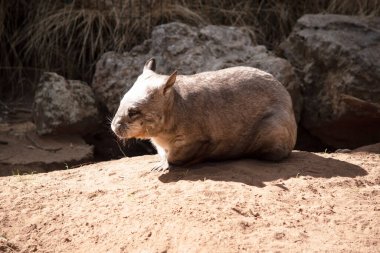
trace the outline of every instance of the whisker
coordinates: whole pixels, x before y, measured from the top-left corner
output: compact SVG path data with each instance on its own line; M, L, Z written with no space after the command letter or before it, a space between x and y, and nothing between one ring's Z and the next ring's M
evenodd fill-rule
M119 141L115 140L121 153L125 156L123 157L127 157L127 156L124 152L119 143ZM123 139L122 141L124 141Z

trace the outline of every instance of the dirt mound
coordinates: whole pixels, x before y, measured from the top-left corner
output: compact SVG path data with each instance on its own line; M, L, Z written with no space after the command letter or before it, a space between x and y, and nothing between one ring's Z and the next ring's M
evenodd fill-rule
M380 247L380 154L360 153L318 154L303 152L294 152L289 160L279 163L272 163L249 160L202 164L194 167L161 172L149 172L158 160L158 156L146 156L99 163L75 169L34 175L0 177L0 251L10 252L223 252L281 251L286 252L315 251L346 252L376 252Z

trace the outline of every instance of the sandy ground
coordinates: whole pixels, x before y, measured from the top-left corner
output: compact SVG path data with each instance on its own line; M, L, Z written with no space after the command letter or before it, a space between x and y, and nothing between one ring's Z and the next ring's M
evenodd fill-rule
M150 172L158 160L158 156L144 156L94 164L72 169L42 174L0 177L0 252L276 252L380 252L380 155L373 153L360 153L318 154L303 152L294 152L289 160L279 163L272 163L249 160L202 164L194 167L161 172Z

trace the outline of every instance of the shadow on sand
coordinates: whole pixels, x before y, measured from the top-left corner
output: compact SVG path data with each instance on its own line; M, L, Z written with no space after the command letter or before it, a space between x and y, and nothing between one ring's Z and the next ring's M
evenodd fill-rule
M159 180L164 183L174 182L182 180L187 180L194 181L208 179L207 180L240 182L249 185L260 187L264 187L266 182L274 181L278 179L288 179L293 177L308 176L325 178L340 177L348 177L353 178L359 176L363 176L368 174L365 170L358 166L350 163L330 158L324 158L312 153L304 152L293 152L289 158L279 163L268 162L249 159L231 161L216 163L205 163L183 168L177 168L168 170L168 172L160 176Z

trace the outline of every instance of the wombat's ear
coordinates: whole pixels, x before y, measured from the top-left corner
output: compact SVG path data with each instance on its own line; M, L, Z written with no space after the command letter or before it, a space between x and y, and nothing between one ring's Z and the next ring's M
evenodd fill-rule
M150 59L145 63L143 71L148 70L150 70L155 71L156 67L156 60L153 58Z
M164 87L163 93L166 94L166 93L175 83L177 74L177 70L175 70L169 77Z

